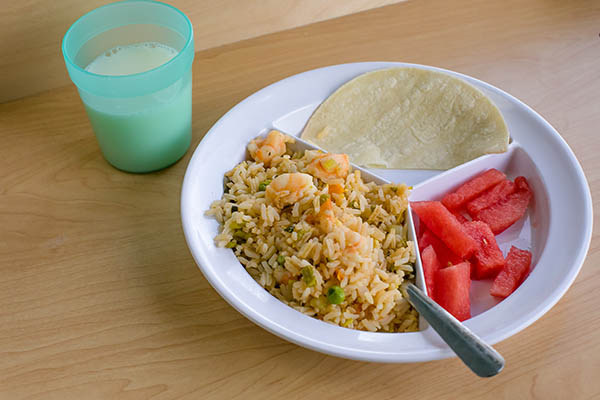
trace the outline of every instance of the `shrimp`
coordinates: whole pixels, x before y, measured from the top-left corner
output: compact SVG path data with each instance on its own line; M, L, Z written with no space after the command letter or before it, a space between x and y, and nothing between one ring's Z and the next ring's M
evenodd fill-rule
M265 138L257 138L251 141L248 145L248 150L252 158L256 161L261 162L267 167L268 167L273 159L278 156L282 156L286 151L286 143L293 143L294 139L276 130L271 130Z
M285 173L278 176L266 187L265 198L276 207L281 208L285 206L296 202L306 196L314 193L318 189L314 186L312 176L304 173Z
M347 154L322 154L313 160L307 167L308 172L312 174L326 183L334 183L340 179L345 179L349 172L349 160Z
M339 223L334 211L334 205L329 197L324 203L320 205L320 210L317 215L317 219L320 227L323 231L327 233L332 231L335 226Z
M317 219L321 230L327 233L332 232L336 226L340 227L344 236L345 247L345 251L350 252L357 252L361 253L366 249L367 241L366 237L342 224L342 222L335 216L335 207L329 198L320 206L320 210L317 215Z
M345 250L348 252L354 252L363 253L367 245L367 241L366 237L357 232L354 231L349 228L344 226L344 236L346 244Z

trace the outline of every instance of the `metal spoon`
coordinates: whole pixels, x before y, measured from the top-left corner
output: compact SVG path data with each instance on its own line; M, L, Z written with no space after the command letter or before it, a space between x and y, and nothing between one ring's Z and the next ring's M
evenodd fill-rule
M433 328L466 365L476 374L481 377L491 377L499 373L503 368L505 364L505 360L496 350L486 343L472 332L454 317L431 299L421 290L413 284L409 283L407 286L407 291L409 295L409 300L417 310L429 323Z

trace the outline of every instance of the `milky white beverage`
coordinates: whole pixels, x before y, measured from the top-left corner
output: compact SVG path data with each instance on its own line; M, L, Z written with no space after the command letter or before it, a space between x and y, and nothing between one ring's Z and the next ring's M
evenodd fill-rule
M92 106L83 101L105 158L112 164L118 168L133 172L145 172L162 168L180 158L188 148L191 140L191 70L189 76L185 77L164 89L150 95L137 98L107 99L104 105L96 100ZM136 74L154 69L168 62L179 53L172 47L156 42L142 42L126 45L116 46L102 52L85 67L86 71L99 75L120 76Z
M97 8L80 17L65 33L61 47L68 73L78 91L105 159L115 167L128 172L150 172L164 168L178 161L186 152L191 142L192 88L192 67L194 56L193 27L190 20L179 9L159 1L137 0L114 2Z
M177 55L177 51L169 46L154 42L145 42L112 48L101 54L88 65L85 69L86 71L102 75L128 75L143 72L158 67L167 62Z

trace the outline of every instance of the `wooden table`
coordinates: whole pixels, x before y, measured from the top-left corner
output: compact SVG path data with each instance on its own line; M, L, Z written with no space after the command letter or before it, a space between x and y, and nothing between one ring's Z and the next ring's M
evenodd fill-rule
M135 175L117 171L104 162L73 85L0 105L0 399L223 399L236 398L315 399L478 398L501 399L600 399L600 271L600 239L596 233L581 274L561 301L535 324L495 347L507 358L506 369L497 377L485 380L473 376L457 358L421 364L387 365L350 361L327 356L287 343L249 322L217 295L198 270L186 247L179 219L179 193L184 172L192 150L175 166L155 174ZM211 125L231 107L259 88L292 74L324 65L367 60L406 61L440 66L475 76L508 91L532 106L560 131L583 165L599 210L600 186L600 24L600 4L596 1L456 1L416 0L201 52L194 63L193 149Z

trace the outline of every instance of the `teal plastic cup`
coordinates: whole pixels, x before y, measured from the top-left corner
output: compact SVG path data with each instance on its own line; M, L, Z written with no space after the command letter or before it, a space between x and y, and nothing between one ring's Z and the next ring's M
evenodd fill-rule
M185 154L191 142L192 91L192 65L194 56L193 29L190 21L182 12L167 4L143 0L128 0L107 5L91 11L80 18L72 25L63 38L62 51L70 78L77 87L104 157L113 166L124 171L140 173L158 170L173 164ZM160 43L176 50L177 54L167 62L151 70L128 75L101 75L84 70L88 65L104 52L113 48L146 42Z

